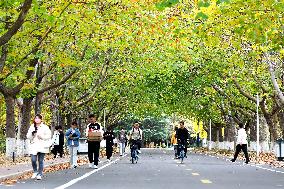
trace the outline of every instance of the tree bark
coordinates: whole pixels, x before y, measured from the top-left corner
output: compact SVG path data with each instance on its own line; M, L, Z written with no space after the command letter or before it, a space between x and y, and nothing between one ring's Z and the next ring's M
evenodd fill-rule
M32 104L33 98L25 98L23 99L23 103L22 112L21 110L22 115L21 130L20 139L24 139L23 140L27 139L26 136L26 135L31 124L31 118Z
M68 113L66 117L67 121L67 128L66 129L71 126L73 119L72 113ZM78 123L77 122L77 124L78 124Z
M4 44L8 43L8 42L17 32L23 24L27 14L28 14L29 9L31 8L32 0L25 0L21 8L22 9L20 14L19 15L17 19L10 29L3 35L0 38L0 46L4 45Z
M284 110L281 110L278 114L278 118L280 127L281 129L281 136L280 136L283 140L284 134Z
M23 101L19 114L21 115L21 120L19 124L21 126L17 129L19 129L19 135L17 138L16 145L17 143L17 156L23 156L27 154L28 154L28 141L26 137L26 135L30 126L31 114L32 108L32 104L33 98L24 98Z
M14 151L15 153L15 139L16 135L15 130L15 99L13 96L7 95L9 96L4 95L5 102L6 108L6 156L8 157L12 157L13 153Z
M281 103L284 104L284 97L283 93L280 88L277 82L276 77L275 75L273 66L268 55L266 54L267 61L269 66L269 70L271 78L271 80L273 84L275 90Z
M15 138L15 98L11 96L6 96L5 94L4 99L5 97L6 111L6 137L11 138Z

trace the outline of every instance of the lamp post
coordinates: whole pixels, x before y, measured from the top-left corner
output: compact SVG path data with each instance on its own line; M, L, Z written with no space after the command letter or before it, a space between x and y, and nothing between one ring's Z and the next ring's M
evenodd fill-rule
M259 107L259 96L257 93L257 121L256 119L257 123L257 157L259 157L260 148L259 139L260 138L259 133L259 109L258 111Z
M211 120L210 118L209 125L209 150L211 150L212 146L212 141L211 143L212 139L212 131L211 124Z

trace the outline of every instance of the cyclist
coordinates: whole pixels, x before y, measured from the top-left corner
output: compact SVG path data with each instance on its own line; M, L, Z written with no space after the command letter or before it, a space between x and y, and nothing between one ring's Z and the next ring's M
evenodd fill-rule
M141 150L142 140L142 133L143 133L141 129L139 127L139 123L137 122L136 121L133 125L132 130L130 132L130 138L131 144L136 144L138 148L138 153L142 153L141 152L140 148Z
M184 121L180 121L180 127L177 131L176 133L176 137L178 142L178 146L181 146L179 145L184 145L185 149L184 148L185 152L185 157L188 157L186 156L187 152L187 141L189 138L189 133L187 129L186 129L184 125ZM178 147L178 156L180 153L180 148Z

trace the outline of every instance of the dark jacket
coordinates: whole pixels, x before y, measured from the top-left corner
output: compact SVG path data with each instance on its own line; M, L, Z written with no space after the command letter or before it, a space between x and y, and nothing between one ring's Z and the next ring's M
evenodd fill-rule
M177 131L176 136L177 139L184 142L185 141L188 139L189 139L189 133L187 129L185 128L181 129L183 128L179 128Z
M114 133L111 131L106 131L103 135L103 137L106 141L106 145L111 146L114 144L113 141L113 139L115 139Z
M59 145L62 146L64 145L64 135L63 131L59 131L60 135L59 136Z

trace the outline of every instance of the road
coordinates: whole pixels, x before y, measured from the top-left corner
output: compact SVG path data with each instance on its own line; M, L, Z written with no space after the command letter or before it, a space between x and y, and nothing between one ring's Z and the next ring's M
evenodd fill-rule
M170 189L179 188L202 189L238 189L242 188L247 189L265 189L284 188L284 170L278 169L276 173L275 170L267 169L264 167L252 165L246 165L241 162L233 163L224 159L191 153L182 165L179 162L172 159L172 151L168 150L152 149L143 149L138 164L131 164L128 156L114 160L110 163L104 163L100 164L99 169L95 170L88 168L87 165L79 167L75 170L72 169L46 174L42 181L28 180L20 182L11 187L4 186L0 186L0 188L31 189L89 189L93 188L104 189L126 189L130 188L145 189Z

